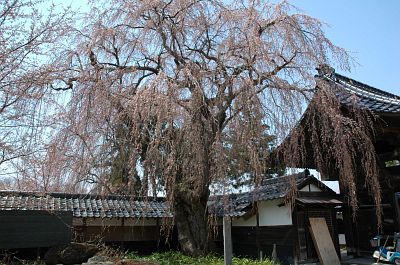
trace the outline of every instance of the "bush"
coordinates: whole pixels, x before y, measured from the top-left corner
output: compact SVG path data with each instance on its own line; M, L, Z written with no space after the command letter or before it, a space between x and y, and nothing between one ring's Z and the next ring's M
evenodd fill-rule
M143 260L152 261L157 263L160 265L213 265L223 265L224 261L223 257L211 255L200 257L193 257L187 256L177 252L170 251L170 252L159 253L155 253L150 256L145 257L141 257L134 252L126 254L125 258ZM279 265L279 263L268 260L261 262L256 260L245 258L233 258L233 264L236 265Z

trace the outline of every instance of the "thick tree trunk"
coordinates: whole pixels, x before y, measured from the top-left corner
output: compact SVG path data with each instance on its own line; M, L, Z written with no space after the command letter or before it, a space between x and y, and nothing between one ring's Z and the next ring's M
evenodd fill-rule
M210 249L208 229L208 219L207 208L208 193L194 195L190 192L184 193L180 192L176 194L175 201L175 222L178 232L178 239L182 250L186 255L197 256L207 254Z
M193 141L193 143L201 144L197 146L197 155L202 158L196 160L201 164L200 169L195 176L185 177L183 172L177 179L174 196L175 222L178 232L178 239L183 253L193 256L198 256L207 254L214 245L210 239L208 220L207 204L210 192L209 193L211 161L210 162L212 141L216 132L206 129L213 126L206 126L205 119L210 118L207 107L203 106L206 117L199 115L194 117L194 123L198 125L198 130L195 130L199 133L192 138L198 137L197 141Z

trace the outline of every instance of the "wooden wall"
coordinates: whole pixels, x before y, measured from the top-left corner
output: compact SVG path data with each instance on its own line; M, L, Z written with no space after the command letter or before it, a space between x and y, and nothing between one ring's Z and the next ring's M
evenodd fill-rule
M164 251L174 249L178 249L178 239L176 227L172 227L170 231L160 231L160 225L148 226L94 226L92 222L90 226L78 226L74 227L74 232L75 240L79 242L93 241L96 242L103 242L107 244L114 245L120 248L125 248L130 250L134 250L143 255L147 255L157 251Z
M54 212L30 210L4 210L0 212L0 248L3 249L27 248L48 247L55 246L70 242L72 233L72 212Z
M310 225L309 220L310 217L321 217L325 219L335 247L339 256L340 254L337 229L336 213L334 208L307 207L305 208L297 206L295 212L296 219L295 224L298 242L296 251L300 261L309 260L314 260L318 258L315 249L314 243L313 243L309 229Z
M382 201L384 202L382 205L383 211L382 220L382 224L380 228L378 228L378 222L376 214L376 209L372 202L366 202L370 204L365 204L361 200L359 208L356 214L356 219L354 220L351 214L351 210L349 209L346 217L347 225L351 227L351 229L346 228L346 241L349 254L362 255L373 252L376 248L371 246L370 240L377 235L383 235L385 238L382 243L383 244L387 235L392 236L397 230L396 213L395 206L385 195L394 193L389 191L384 194L383 192ZM388 244L392 246L392 240L389 239Z
M233 253L236 257L240 256L258 258L261 250L264 256L271 256L274 243L276 245L276 249L279 260L284 264L288 264L293 262L295 242L296 242L296 235L294 226L283 226L258 227L238 227L232 226L232 233ZM217 246L222 247L222 237L217 236L216 240ZM218 235L222 234L222 227L218 227L219 232Z
M157 226L79 226L74 228L75 236L78 241L91 241L114 242L144 241L158 241L160 237L160 228Z

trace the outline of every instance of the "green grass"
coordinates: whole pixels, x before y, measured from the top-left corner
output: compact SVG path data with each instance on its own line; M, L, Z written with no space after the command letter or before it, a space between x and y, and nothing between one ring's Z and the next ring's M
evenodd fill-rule
M211 255L200 257L192 257L184 255L178 252L172 252L155 253L150 256L143 257L139 256L135 253L130 253L125 256L125 258L141 260L152 261L160 265L213 265L223 265L224 261L223 257ZM261 262L256 260L245 258L233 258L233 264L236 265L279 265L279 263L268 260Z

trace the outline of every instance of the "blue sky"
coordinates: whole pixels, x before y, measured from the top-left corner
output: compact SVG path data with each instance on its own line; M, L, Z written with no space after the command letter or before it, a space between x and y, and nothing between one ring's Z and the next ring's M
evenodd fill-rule
M400 96L400 0L337 0L333 1L321 0L292 0L288 1L300 9L305 13L322 21L329 25L324 30L333 43L349 51L356 60L359 65L355 66L350 73L338 72L356 80L369 85L395 94Z

